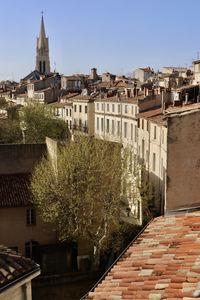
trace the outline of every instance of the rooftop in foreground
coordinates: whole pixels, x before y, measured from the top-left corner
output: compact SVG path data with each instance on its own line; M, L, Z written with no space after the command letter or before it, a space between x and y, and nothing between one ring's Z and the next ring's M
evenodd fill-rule
M0 246L0 293L7 288L8 288L13 284L31 275L32 274L37 273L38 276L40 272L40 267L33 261L17 254L13 251L1 245Z
M200 212L183 213L156 218L149 224L145 230L130 246L95 288L83 299L111 299L115 300L126 299L139 299L162 300L160 299L177 300L181 299L188 300L200 298L200 290L199 286L200 278Z

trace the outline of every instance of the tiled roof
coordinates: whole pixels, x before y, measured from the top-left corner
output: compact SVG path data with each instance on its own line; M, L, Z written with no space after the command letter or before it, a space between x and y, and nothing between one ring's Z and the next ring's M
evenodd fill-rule
M200 288L199 284L200 280L200 212L192 212L160 217L153 220L139 237L130 246L95 289L88 294L84 299L111 299L115 300L126 299L140 299L161 300L159 299L177 300L181 299L188 300L196 299L195 294L200 296Z
M7 248L1 245L0 246L0 294L8 285L12 284L13 281L20 280L21 277L27 276L31 273L37 272L40 270L39 265L29 259L23 257L19 255Z
M189 112L195 110L199 110L200 108L200 103L190 103L192 104L188 104L183 106L169 106L165 111L166 116L167 116L174 113L178 113Z
M30 203L31 194L29 188L29 181L30 175L28 174L16 174L12 175L0 175L0 208L3 207L20 207L29 205Z
M162 114L162 110L159 106L159 108L150 109L150 110L143 112L142 112L137 116L144 118L151 118Z

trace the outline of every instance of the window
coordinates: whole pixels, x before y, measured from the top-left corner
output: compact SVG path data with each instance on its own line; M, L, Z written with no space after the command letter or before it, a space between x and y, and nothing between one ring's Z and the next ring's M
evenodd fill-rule
M70 119L70 129L72 129L72 121Z
M18 252L18 247L17 246L13 246L8 248L16 252L17 254Z
M153 153L153 169L154 173L156 169L156 155L157 154Z
M79 105L79 110L80 114L82 111L82 107L83 106Z
M163 158L161 158L161 178L163 178Z
M164 130L162 130L162 144L164 144Z
M127 122L124 122L124 138L127 138Z
M131 124L131 140L133 140L133 124Z
M142 159L144 159L145 146L144 139L142 139Z
M112 120L112 133L114 136L114 120Z
M96 106L97 111L99 111L99 103L97 103Z
M85 113L87 113L87 106L85 106Z
M119 121L117 121L117 135L120 136L121 131L121 127L120 129L121 125L121 122Z
M102 111L104 111L104 103L102 103L101 108L102 106Z
M125 113L128 113L128 105L125 105Z
M147 131L149 131L149 124L147 119L146 123Z
M149 159L149 152L150 151L146 150L146 159L147 163Z
M74 112L76 112L76 105L74 105Z
M137 106L135 106L135 116L137 113Z
M71 109L69 109L70 116L71 118Z
M139 129L140 127L140 119L137 119L137 123Z
M99 117L97 117L97 131L99 131Z
M142 128L144 131L144 119L142 119Z
M157 129L155 125L154 127L154 139L156 139L156 134L157 132L156 131Z
M116 105L112 104L112 110L113 114L115 111L115 106Z
M103 133L104 129L104 120L105 119L101 118L101 130Z
M107 124L106 128L106 132L109 133L109 119L106 120L106 126Z
M109 112L109 104L107 104L107 112Z
M122 112L121 111L121 107L119 103L118 105L118 113Z
M35 209L31 208L30 208L26 210L26 224L29 225L35 225L36 223L36 213Z
M135 137L134 141L137 142L137 125L133 126L135 127Z
M66 109L66 116L68 116L68 109Z
M25 243L25 256L28 258L30 258L36 261L38 260L38 249L39 243L36 241L29 241Z

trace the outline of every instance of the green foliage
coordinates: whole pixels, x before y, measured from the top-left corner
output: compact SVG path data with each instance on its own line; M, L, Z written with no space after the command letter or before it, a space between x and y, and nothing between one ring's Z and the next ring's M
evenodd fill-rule
M31 104L24 107L19 110L19 106L8 105L6 108L8 114L8 118L3 124L0 129L0 143L44 143L46 136L58 140L66 141L69 136L69 131L67 126L64 121L54 118L48 106L46 105L35 103L37 104ZM4 101L2 101L3 106Z
M0 125L0 144L18 143L21 143L22 141L22 134L20 126L18 121L16 120L2 120L1 124Z
M6 109L8 105L5 98L1 97L0 98L0 109Z
M147 195L147 186L143 187L140 177L141 173L141 169L138 164L134 161L134 156L128 149L122 151L121 145L91 138L80 136L76 136L74 141L69 141L67 145L58 152L54 159L49 157L42 160L33 173L31 187L35 205L37 206L44 221L53 224L58 233L60 240L70 240L77 241L84 239L87 243L92 244L94 251L94 265L98 266L101 252L111 249L117 252L132 238L133 238L139 227L122 221L122 206L127 205L128 199L134 202L140 201L140 192L142 192L144 200ZM127 219L123 215L123 220Z
M95 247L96 257L100 257L98 251L107 247L111 238L113 233L117 231L119 227L120 208L121 176L122 171L120 159L120 146L94 139L78 136L74 142L72 141L63 149L58 154L56 163L52 163L50 159L44 159L36 169L33 175L31 187L34 197L34 202L38 207L44 220L53 223L58 231L61 240L71 239L76 240L83 238Z
M61 140L66 140L69 134L68 128L64 121L58 119L54 119L48 106L44 104L35 103L35 104L32 103L22 108L20 115L20 120L23 124L25 136L25 143L44 143L46 136L54 139Z

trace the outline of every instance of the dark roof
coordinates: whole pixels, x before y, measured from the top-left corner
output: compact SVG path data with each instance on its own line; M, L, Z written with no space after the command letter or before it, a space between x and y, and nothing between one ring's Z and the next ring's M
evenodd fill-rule
M13 175L0 175L0 208L5 207L20 207L27 206L30 204L31 194L29 188L30 178L30 174L15 174Z
M40 74L41 76L40 72L39 72L36 70L33 71L21 80L23 81L32 80L39 80L40 78Z
M200 296L199 282L200 280L200 211L185 213L178 213L180 214L159 217L153 220L147 227L128 248L109 271L103 278L93 291L92 291L83 299L149 299L153 300L168 299L193 299Z
M38 265L33 261L19 255L7 248L1 245L0 246L0 293L9 286L17 280L19 280L29 275L39 271L40 270L39 265Z

